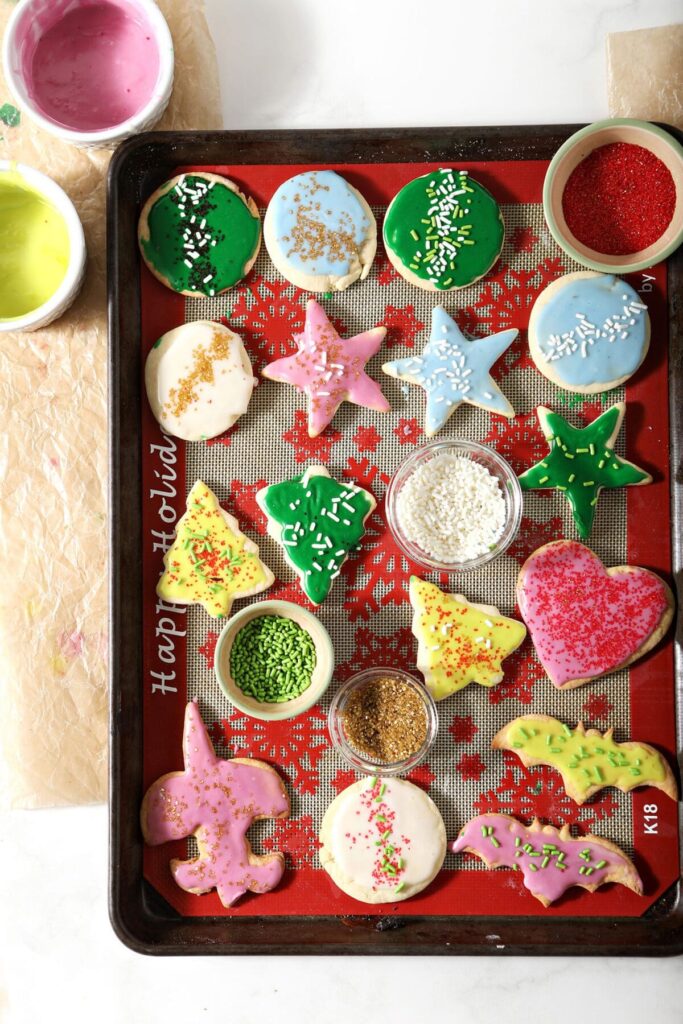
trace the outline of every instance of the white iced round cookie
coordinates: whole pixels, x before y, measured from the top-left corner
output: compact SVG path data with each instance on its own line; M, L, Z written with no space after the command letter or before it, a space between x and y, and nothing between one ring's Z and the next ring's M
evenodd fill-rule
M240 336L221 324L210 321L198 321L185 324L162 335L148 354L145 369L145 385L152 413L165 432L186 441L197 441L218 436L229 428L246 412L254 386L252 367Z
M268 206L264 220L264 240L271 259L280 273L297 287L313 292L341 291L368 274L376 253L377 229L374 216L364 197L341 176L330 170L302 172L285 181L275 192Z
M650 343L650 320L646 305L632 286L618 277L591 271L579 271L562 276L546 287L535 303L531 313L528 333L530 353L535 365L544 376L561 387L572 392L588 394L609 390L622 384L633 375L645 359Z
M320 832L320 862L337 886L348 895L364 903L392 903L406 899L422 891L437 875L443 863L446 850L446 832L443 820L435 804L423 790L409 782L394 778L364 778L353 784L339 794L325 811Z

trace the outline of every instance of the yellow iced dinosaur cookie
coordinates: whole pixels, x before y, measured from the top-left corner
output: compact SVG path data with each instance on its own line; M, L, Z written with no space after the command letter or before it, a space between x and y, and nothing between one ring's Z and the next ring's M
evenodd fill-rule
M427 687L436 700L442 699L474 682L490 687L502 681L504 673L501 662L521 645L526 635L526 628L521 622L501 615L496 607L472 604L463 596L446 594L433 584L413 576L410 581L410 599L414 611L412 630L418 641L417 666L424 676Z
M578 804L582 804L602 788L613 786L625 792L647 784L657 788L673 799L677 799L677 785L671 769L659 751L646 744L634 741L619 743L612 739L612 728L603 733L594 729L585 730L581 721L573 731L565 724L548 715L526 715L513 720L497 733L491 744L492 748L514 751L525 766L547 765L560 771L567 794Z
M179 604L201 604L212 617L219 618L227 617L234 599L253 595L266 589L274 582L274 575L260 559L258 547L241 532L237 520L221 508L215 495L203 482L197 481L187 497L187 510L178 523L174 543L164 557L165 569L157 586L157 595L168 602Z

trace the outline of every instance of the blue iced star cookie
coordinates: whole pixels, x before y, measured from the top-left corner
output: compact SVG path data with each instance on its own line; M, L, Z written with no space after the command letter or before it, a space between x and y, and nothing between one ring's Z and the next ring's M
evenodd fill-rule
M388 375L423 386L426 393L425 434L430 436L438 432L461 403L466 402L507 417L515 417L514 409L490 375L490 369L512 343L518 334L517 329L510 329L481 338L467 339L454 321L440 305L433 308L430 338L421 356L413 356L384 364L383 371Z

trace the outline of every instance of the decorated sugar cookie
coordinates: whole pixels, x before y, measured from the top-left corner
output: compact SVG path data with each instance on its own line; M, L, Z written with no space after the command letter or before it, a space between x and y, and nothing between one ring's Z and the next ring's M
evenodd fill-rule
M499 206L491 194L464 171L441 169L421 176L408 183L395 196L386 212L383 233L385 246L391 263L408 282L426 290L443 291L465 287L485 275L497 260L503 246L504 226Z
M365 903L393 903L407 899L423 890L438 874L446 854L446 833L443 820L435 804L423 790L407 781L395 778L363 778L342 791L329 806L323 818L320 834L320 862L337 886L350 896Z
M673 799L677 799L677 785L671 769L659 751L645 743L631 742L618 743L613 738L613 729L608 729L604 734L594 729L586 730L580 721L574 731L564 723L548 715L522 715L498 731L491 744L492 748L514 751L525 766L547 765L556 769L561 773L566 792L579 806L604 787L613 786L625 792L647 785L659 789Z
M316 465L308 468L304 474L278 484L269 485L257 492L256 500L268 518L268 533L282 545L287 560L297 573L304 593L315 604L320 604L327 596L350 550L360 542L365 532L365 521L377 504L371 493L350 482L341 483L331 478L325 466Z
M342 402L347 401L380 412L388 412L390 408L379 387L365 372L365 364L380 349L387 329L380 325L348 339L342 339L328 319L323 309L313 298L307 304L304 332L294 338L298 347L297 353L270 363L261 372L269 379L294 385L309 397L308 432L310 437L317 437L330 422Z
M563 540L541 546L525 562L518 577L517 598L521 615L528 628L539 658L552 683L560 689L570 689L628 666L653 648L667 631L673 616L674 598L667 584L653 572L637 566L623 566L607 569L591 550L578 542Z
M521 622L501 615L496 607L469 603L461 594L446 594L430 582L412 576L410 580L410 599L413 609L412 631L418 641L417 666L424 676L427 687L436 700L442 699L474 682L490 688L503 680L503 660L521 645L526 635L526 628Z
M218 175L206 172L177 175L157 189L144 206L139 220L138 237L141 253L148 268L161 282L174 291L193 297L209 297L220 294L237 284L250 270L258 254L261 238L261 225L259 213L253 199L244 196L234 182Z
M288 818L289 801L281 778L271 766L261 761L244 758L225 760L217 757L195 702L189 702L186 707L183 741L184 771L167 773L153 783L146 793L141 808L141 825L145 843L154 846L195 835L200 856L187 860L172 859L170 865L174 881L187 892L202 894L216 889L223 906L230 907L246 892L263 893L276 887L285 871L283 853L254 855L246 834L252 822L266 818Z
M587 394L611 389L624 383L639 367L647 354L650 338L650 323L647 307L638 294L628 283L614 276L588 271L579 271L564 276L554 281L541 293L531 312L528 335L531 355L538 369L550 380L567 390Z
M490 374L491 367L511 345L519 332L514 328L485 337L468 340L462 333L455 322L440 305L433 309L429 341L420 356L412 356L384 364L382 369L386 374L422 386L426 393L425 434L431 436L441 429L455 410L464 402L507 417L514 417L515 411Z
M302 172L285 181L275 192L268 206L264 221L264 239L273 263L283 276L298 287L312 292L342 291L358 279L364 279L368 274L376 253L377 233L375 218L363 196L341 176L330 170Z
M453 853L470 852L479 857L489 868L510 867L523 873L524 886L546 907L557 900L572 886L580 886L592 893L603 884L614 882L625 886L640 896L643 892L642 882L634 865L619 847L605 839L590 834L573 839L566 824L559 830L549 825L543 826L536 818L529 827L507 814L487 813L471 819L461 831L457 839L448 846Z
M549 446L549 453L538 463L520 475L519 480L522 490L541 489L554 489L564 493L570 504L579 535L584 539L590 534L601 489L648 484L653 478L634 464L616 455L613 447L620 430L626 407L622 401L608 409L584 428L574 428L559 414L541 406L536 409L540 425Z
M157 586L157 596L168 602L179 604L201 604L212 618L222 618L228 615L235 599L254 595L268 588L275 581L272 573L259 557L258 547L241 532L237 520L221 508L215 495L202 481L197 481L187 497L187 510L177 524L176 537L171 547L164 556L164 569Z
M145 365L145 385L152 413L165 432L189 442L216 437L228 429L246 412L255 385L251 365L240 336L221 324L210 321L196 321L184 324L162 335L150 351Z

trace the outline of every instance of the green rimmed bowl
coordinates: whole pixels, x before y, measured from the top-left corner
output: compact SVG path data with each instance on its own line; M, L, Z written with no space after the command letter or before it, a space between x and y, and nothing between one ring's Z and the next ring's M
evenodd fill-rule
M596 122L577 131L558 149L549 166L544 180L543 199L544 214L549 229L556 242L573 259L583 266L605 273L622 274L643 270L663 260L674 252L683 242L683 148L671 134L651 123L634 119L617 118ZM562 209L562 197L568 178L576 167L595 149L613 143L628 143L640 146L650 151L666 165L674 180L677 198L671 222L659 239L647 248L627 255L611 255L599 252L581 243L569 230Z
M266 721L280 721L295 717L311 708L324 694L330 684L334 667L334 657L332 643L327 631L320 621L311 612L291 602L280 600L266 600L249 605L232 616L226 623L222 630L216 645L214 668L218 684L235 708L252 717ZM230 670L230 653L235 637L244 626L253 619L270 615L291 619L311 636L316 650L316 663L309 687L297 697L282 703L262 702L244 693L233 679Z

